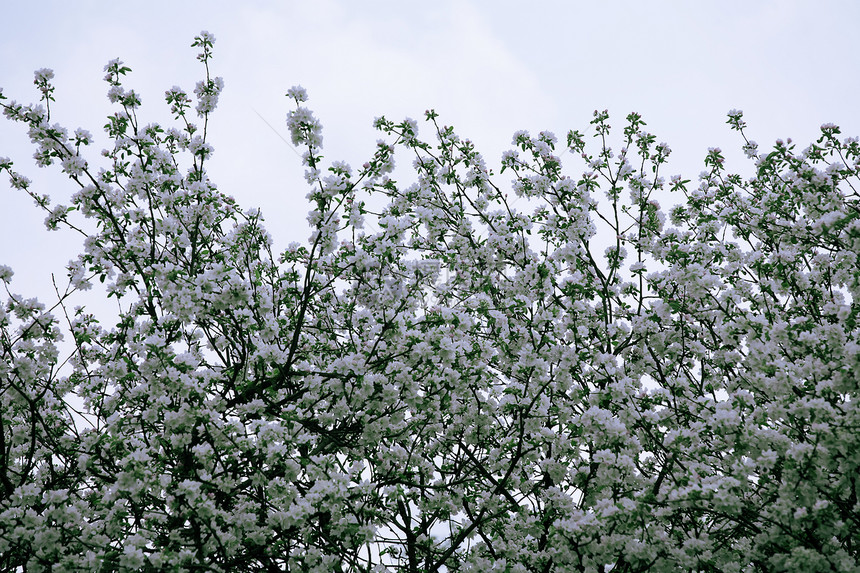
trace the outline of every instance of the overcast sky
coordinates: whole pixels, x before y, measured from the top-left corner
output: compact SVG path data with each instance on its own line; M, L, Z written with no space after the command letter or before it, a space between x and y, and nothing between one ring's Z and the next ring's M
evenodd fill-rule
M6 96L28 104L37 98L32 71L46 66L55 70L56 99L52 118L69 128L83 127L100 136L95 152L108 144L101 129L111 109L105 96L103 64L118 56L133 70L125 84L143 95L142 121L170 123L163 92L175 84L191 91L202 72L190 42L203 29L216 35L213 75L223 76L226 88L210 125L215 154L209 167L212 180L246 207L261 206L279 247L304 238L305 186L299 159L266 122L286 137L287 88L300 83L309 91L309 105L323 123L325 158L359 165L370 156L378 136L371 126L374 116L423 118L424 110L431 107L462 136L473 140L492 168L518 129L554 131L562 140L568 129L586 129L594 110L608 108L619 130L628 112L640 111L652 132L674 150L667 173L696 178L708 147L718 146L730 152L730 169L742 170L739 136L725 124L728 109L744 109L750 135L764 151L777 137L791 137L805 147L825 121L841 125L845 135L859 135L860 52L856 48L860 3L853 1L545 1L530 3L500 0L366 1L176 1L116 2L44 0L40 2L7 0L0 11L0 84ZM0 263L14 267L14 291L48 298L50 271L63 275L63 264L79 250L80 240L70 233L44 231L41 214L4 179L0 181ZM35 189L64 203L75 189L61 177L35 167L24 127L0 118L0 156L12 157L18 170L35 180Z

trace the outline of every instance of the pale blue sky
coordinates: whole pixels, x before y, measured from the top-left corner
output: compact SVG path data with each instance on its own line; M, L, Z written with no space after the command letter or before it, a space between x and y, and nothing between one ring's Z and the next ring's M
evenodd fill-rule
M209 171L219 187L247 207L261 206L280 248L289 240L304 240L305 188L300 161L256 114L260 114L285 136L286 90L297 83L308 89L311 107L322 121L326 158L360 164L371 154L377 135L370 126L375 116L420 118L432 106L464 137L472 138L493 167L516 129L552 130L562 139L568 129L585 129L594 110L608 108L618 128L629 111L642 112L650 130L674 149L667 173L696 178L708 147L719 145L742 170L739 136L724 125L729 108L744 109L750 135L764 149L780 136L808 144L824 121L839 124L846 135L860 134L857 96L860 91L860 56L856 47L856 27L860 20L860 3L852 1L610 1L526 3L509 1L436 0L432 2L319 0L308 2L149 1L145 2L50 1L4 1L0 21L0 84L6 96L26 103L36 98L32 70L48 66L56 71L54 119L70 128L84 127L98 135L109 111L102 69L107 60L120 56L133 70L126 84L142 94L144 121L169 122L163 91L176 84L191 90L201 73L190 41L203 28L217 37L212 72L225 78L225 90L212 122L211 141L216 149ZM63 275L63 264L78 251L79 240L69 233L47 233L40 225L45 216L9 189L5 177L0 183L0 262L16 270L15 291L48 298L50 271ZM35 168L24 128L0 120L0 156L12 156L18 169L36 181L36 189L65 201L74 189L60 177Z

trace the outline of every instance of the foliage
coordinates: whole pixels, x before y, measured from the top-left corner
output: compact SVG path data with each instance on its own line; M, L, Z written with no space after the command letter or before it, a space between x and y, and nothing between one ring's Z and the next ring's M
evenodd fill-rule
M748 180L726 171L720 149L709 150L699 182L662 176L670 150L645 131L641 116L629 114L615 153L607 112L593 116L594 143L572 130L562 151L553 134L518 132L501 163L519 200L510 200L473 146L427 111L433 142L420 139L416 121L375 120L385 138L362 168L323 163L321 128L299 87L288 94L297 104L286 119L294 144L304 148L312 235L307 243L275 251L258 210L244 211L207 178L207 125L224 82L208 73L214 38L205 32L195 39L206 74L191 97L178 87L165 93L176 127L138 123L139 96L122 85L129 68L116 59L106 66L109 98L118 108L104 127L113 142L100 169L84 157L92 134L51 124L52 72L35 73L42 103L25 106L1 97L6 118L27 125L39 165L58 164L78 188L69 205L54 206L3 158L0 168L47 213L46 226L74 229L84 235L84 252L68 266L69 285L52 309L8 291L11 269L0 267L8 295L0 315L0 569L28 571L841 571L860 571L860 436L858 326L860 211L857 189L860 143L826 124L818 141L802 151L783 141L765 156L745 137L741 112L731 111L728 124L741 133L756 173ZM113 325L68 301L96 280L121 309ZM393 179L395 151L413 159L415 182L406 186ZM586 165L581 176L567 176L560 160L566 152ZM667 219L655 198L670 192L683 199ZM75 343L67 364L57 347L65 328ZM75 412L70 397L84 400L86 412ZM82 231L81 216L95 223L94 232Z

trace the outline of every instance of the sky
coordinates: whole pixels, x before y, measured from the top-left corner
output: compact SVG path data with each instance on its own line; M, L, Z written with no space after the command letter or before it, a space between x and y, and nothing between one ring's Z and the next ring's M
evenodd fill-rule
M216 149L208 170L216 185L246 207L261 207L278 248L306 239L307 188L299 158L287 143L286 114L292 108L284 93L293 85L304 85L310 96L308 105L322 122L326 161L343 160L357 166L370 157L380 135L371 127L374 117L423 119L425 109L435 108L442 122L476 143L490 167L496 167L515 130L554 131L562 140L569 129L585 130L595 109L608 109L619 132L629 111L642 113L649 130L673 149L666 175L680 173L695 181L708 147L721 147L729 158L729 170L744 170L740 136L725 124L730 109L744 110L750 136L765 150L778 138L791 137L803 147L817 137L821 123L836 122L845 135L860 135L857 95L860 91L860 53L855 47L860 4L852 0L590 1L547 0L529 4L505 0L362 1L330 0L263 2L150 0L136 3L87 0L3 0L0 22L0 86L5 96L26 104L37 99L32 72L41 67L55 70L53 119L71 130L82 126L98 136L91 162L108 142L101 129L112 109L105 96L104 63L119 56L132 70L125 84L143 96L142 121L171 123L163 91L177 84L190 92L203 73L191 41L203 29L216 36L212 74L224 77L225 89L210 123L210 141ZM46 232L41 211L0 179L0 263L14 269L13 292L52 300L51 272L62 278L64 264L80 250L81 240L69 231ZM64 203L76 189L57 170L36 168L24 126L0 118L0 155L13 158L17 170L34 180L34 189ZM507 172L497 181L508 184Z

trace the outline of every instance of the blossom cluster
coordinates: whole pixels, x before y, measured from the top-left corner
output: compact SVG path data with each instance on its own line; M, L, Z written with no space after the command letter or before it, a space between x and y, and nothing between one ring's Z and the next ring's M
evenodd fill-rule
M165 92L175 126L138 123L140 98L122 85L130 69L116 59L106 66L109 99L118 107L105 127L113 142L100 163L83 159L92 134L50 123L51 71L35 73L41 104L26 106L0 99L6 118L27 124L39 164L59 163L77 189L69 206L53 205L2 157L0 168L47 213L46 226L82 232L84 252L67 266L69 284L51 307L11 292L12 269L0 264L0 285L7 293L0 315L0 569L12 571L756 571L858 571L860 436L857 432L860 359L860 205L857 190L860 144L826 123L818 140L801 152L787 139L766 156L746 137L742 112L732 109L729 119L756 171L751 179L728 173L722 150L708 149L699 182L664 174L671 149L647 131L641 115L632 112L618 135L607 111L594 112L592 142L580 130L567 133L566 146L582 171L572 171L554 133L517 132L501 163L517 203L472 144L428 110L425 123L375 119L381 138L372 157L357 170L342 162L322 163L321 123L306 106L307 90L294 86L287 124L294 144L304 148L312 233L307 243L276 249L257 209L244 211L210 181L205 167L213 152L205 130L224 83L208 74L215 38L204 32L194 40L206 75L194 91L202 130L186 116L192 101L179 86ZM118 305L117 317L101 317L73 303L76 293L98 283ZM411 159L415 180L406 186L389 178L399 153ZM680 201L666 213L660 207L668 193ZM59 351L64 332L74 349L69 357Z

